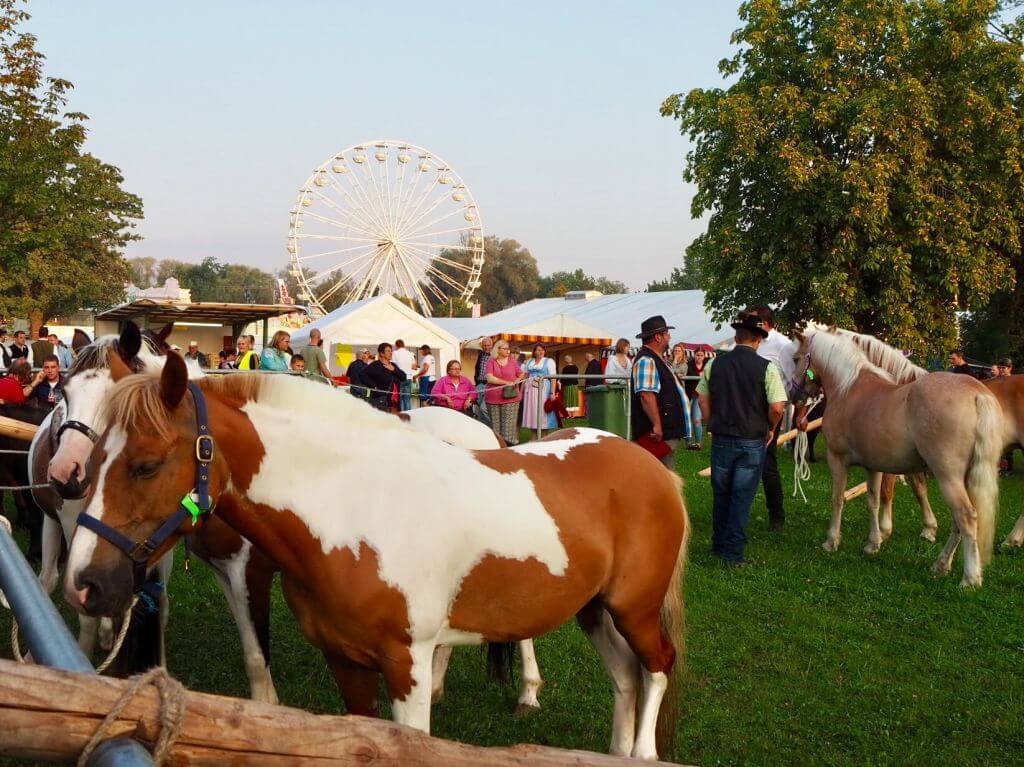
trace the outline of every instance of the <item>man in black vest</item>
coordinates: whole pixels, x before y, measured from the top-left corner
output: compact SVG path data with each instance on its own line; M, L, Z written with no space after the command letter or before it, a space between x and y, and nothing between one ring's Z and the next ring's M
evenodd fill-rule
M717 357L706 365L697 389L703 416L712 434L712 484L714 497L712 549L727 565L743 565L749 563L745 556L746 532L751 506L759 485L767 445L772 439L784 412L787 395L778 367L756 354L761 341L769 335L756 312L744 311L732 326L736 331L734 349Z
M669 450L659 458L670 471L676 472L675 451L681 440L690 438L691 430L689 409L686 398L675 376L664 360L664 355L671 341L670 329L663 316L654 316L643 321L639 338L644 344L633 363L632 374L633 385L631 422L633 439L643 443L648 440L658 443L663 442Z

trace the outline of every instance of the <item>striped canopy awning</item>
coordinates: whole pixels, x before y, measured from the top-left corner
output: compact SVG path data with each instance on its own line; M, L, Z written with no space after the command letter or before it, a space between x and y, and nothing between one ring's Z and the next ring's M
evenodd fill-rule
M587 346L610 347L615 341L609 337L586 337L545 335L510 333L500 333L495 337L513 343L537 343L568 346Z

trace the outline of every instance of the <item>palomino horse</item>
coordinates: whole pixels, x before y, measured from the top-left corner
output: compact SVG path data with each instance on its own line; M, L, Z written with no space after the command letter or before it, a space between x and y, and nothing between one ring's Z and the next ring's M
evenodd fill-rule
M901 386L887 370L872 364L851 338L832 331L807 330L798 341L796 381L804 381L808 367L812 367L829 401L829 414L822 427L828 443L828 460L833 482L833 517L824 549L832 552L838 547L848 466L859 465L868 470L869 506L871 513L871 533L864 552L876 553L883 541L879 521L880 485L883 473L910 474L931 469L953 514L954 523L948 543L934 565L937 572L948 572L961 536L965 537L963 585L980 586L983 568L991 556L998 494L996 464L1001 448L1001 417L998 402L984 386L967 376L937 373Z
M1004 449L1012 445L1024 445L1024 375L992 378L982 381L999 403L1002 416L1002 445ZM889 371L898 383L906 383L929 375L928 371L914 364L899 352L873 336L845 331L838 331L849 336L864 352L871 362ZM1021 546L1024 542L1024 514L1020 515L1013 529L1004 541L1003 546ZM915 493L922 505L922 510L931 511L928 505L927 486L919 475L922 485L921 491L915 486ZM888 499L891 511L892 482L888 488L883 484L882 495L883 503Z
M681 580L689 528L679 479L639 446L597 430L568 430L514 449L466 452L409 429L397 420L305 380L252 375L188 382L184 362L172 354L159 376L130 374L115 356L111 363L119 382L108 399L109 426L94 451L92 492L70 552L64 593L77 610L92 614L117 612L130 602L142 562L124 553L144 551L157 558L212 511L282 567L284 593L306 637L323 651L352 713L376 713L377 672L383 672L395 721L430 731L431 659L438 643L509 642L550 631L576 614L615 682L613 752L655 759L659 737L674 732L674 707L662 704L671 681L681 669L682 623ZM397 470L408 485L430 490L431 503L407 504L387 496ZM304 469L302 493L295 493L296 456Z
M166 361L164 339L161 333L145 339L133 323L128 323L120 337L108 336L78 350L79 355L65 382L67 399L55 414L57 421L44 423L32 445L35 482L53 478L55 487L72 498L63 498L50 489L36 491L58 522L48 517L41 580L48 593L56 583L61 530L70 543L83 502L75 499L83 493L84 469L93 444L89 435L105 427L99 405L114 384L108 364L108 351L115 351L122 360L137 370L159 370ZM192 538L192 551L214 571L239 630L252 699L277 703L277 696L269 666L270 595L273 576L278 568L221 520L214 518ZM411 427L468 450L499 447L501 441L484 425L446 408L423 408L410 412L408 420ZM522 679L517 711L521 713L541 708L537 697L543 684L531 639L520 641ZM451 647L441 647L437 654L434 683L434 699L441 699ZM79 643L90 656L93 651L96 633L95 619L83 615ZM101 645L109 648L111 639L108 620L100 622ZM84 425L55 436L62 421L67 420ZM166 584L170 565L169 559L161 564L161 577ZM168 610L164 601L160 617L166 625ZM159 660L164 661L162 637Z

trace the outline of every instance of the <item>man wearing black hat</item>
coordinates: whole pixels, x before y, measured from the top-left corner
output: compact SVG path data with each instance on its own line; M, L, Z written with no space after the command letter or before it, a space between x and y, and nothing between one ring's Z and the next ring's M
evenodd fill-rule
M706 365L697 389L703 416L712 434L713 552L729 565L748 564L745 555L746 533L751 506L760 482L766 447L772 439L784 412L787 395L778 367L758 355L756 350L769 333L755 311L744 311L732 326L736 331L734 349L718 356Z
M664 360L671 338L669 331L673 329L662 316L653 316L643 321L640 334L636 337L644 342L632 366L633 394L631 421L633 439L642 442L663 443L667 450L661 449L659 458L670 471L676 471L675 452L681 440L690 438L691 430L690 415L686 397L675 376Z

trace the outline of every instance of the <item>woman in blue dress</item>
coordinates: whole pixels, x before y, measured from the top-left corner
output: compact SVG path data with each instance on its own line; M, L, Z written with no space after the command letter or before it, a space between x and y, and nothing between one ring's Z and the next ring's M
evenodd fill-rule
M534 346L532 356L523 368L529 379L524 386L523 419L523 426L532 429L541 428L547 430L558 428L556 412L543 412L543 404L539 407L541 419L538 425L538 397L542 404L552 397L555 380L551 379L541 380L539 376L554 375L556 370L554 361L545 356L546 348L539 343Z

